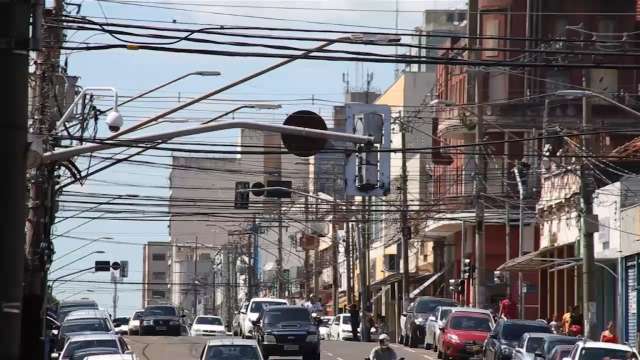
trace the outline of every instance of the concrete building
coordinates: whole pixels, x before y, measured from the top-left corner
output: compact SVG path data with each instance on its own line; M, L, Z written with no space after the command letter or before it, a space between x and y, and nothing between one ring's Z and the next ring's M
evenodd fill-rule
M168 242L148 242L143 249L142 302L142 306L145 307L149 305L169 303L171 299L169 291L170 265L169 265L171 249L171 244Z

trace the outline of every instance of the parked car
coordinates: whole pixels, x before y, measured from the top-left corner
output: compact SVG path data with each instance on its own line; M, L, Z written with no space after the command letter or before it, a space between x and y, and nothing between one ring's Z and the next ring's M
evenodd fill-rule
M444 306L438 306L434 312L434 315L429 317L425 326L425 337L424 348L428 350L434 348L435 351L437 351L437 344L436 340L438 339L440 329L445 323L449 315L454 307Z
M221 359L230 360L263 360L264 358L258 345L255 340L246 340L235 338L228 338L224 339L209 340L203 349L200 356L199 360L217 360Z
M552 329L545 323L540 321L522 320L510 320L500 319L486 340L484 346L484 360L511 360L513 352L523 334L531 332L540 333L552 333Z
M242 332L241 330L242 322L242 314L246 314L248 306L248 302L244 302L241 306L239 311L236 311L232 320L231 327L231 331L234 337L235 336L240 336Z
M353 335L351 325L351 320L350 315L345 313L346 314L340 314L334 317L333 321L329 329L329 338L333 340L353 340Z
M87 357L86 357L82 360L135 360L136 358L134 354L114 354L110 355L91 355Z
M119 317L112 320L114 327L116 333L120 335L124 335L128 334L128 326L130 319L127 317Z
M274 306L265 308L256 323L256 338L261 348L264 358L267 359L271 356L302 356L303 360L320 360L320 341L318 328L309 311L303 306Z
M321 340L325 340L329 339L329 330L334 318L333 316L324 316L322 317L321 318L321 322L319 328L320 336Z
M97 303L95 300L85 299L80 300L66 301L61 302L58 307L56 316L58 322L62 323L67 315L73 311L86 309L89 310L98 310L99 308Z
M552 358L552 354L555 349L560 346L567 346L571 348L580 340L576 337L567 336L561 335L557 335L548 335L544 337L542 351L536 352L534 358L535 360L550 359Z
M123 354L132 355L135 360L135 355L131 350L123 338L118 335L112 334L94 334L90 335L84 335L74 336L69 339L61 353L56 353L52 354L52 359L67 360L83 360L87 357L97 355Z
M563 360L601 360L605 359L612 360L640 359L640 357L635 349L628 345L589 341L578 341L575 345L572 351L568 357L563 358Z
M439 306L457 306L456 302L452 299L432 297L430 296L423 296L417 298L407 309L403 336L404 344L410 347L415 347L419 344L424 344L425 338L425 325L429 317L432 316L435 310Z
M192 326L191 325L190 334L192 336L226 336L226 331L221 317L217 316L200 315L196 317Z
M70 337L83 334L115 334L115 330L108 314L103 310L77 310L67 314L67 315L59 330L57 345L56 350L61 351Z
M254 298L249 301L246 310L240 312L240 317L241 331L240 335L244 338L250 338L254 337L253 321L257 320L260 313L267 307L276 305L288 305L288 301L284 299L266 298Z
M547 360L562 360L566 357L570 357L569 356L575 345L559 345L555 347L554 347L550 354L549 355L544 357Z
M161 335L178 336L182 335L182 329L183 327L182 320L185 316L179 314L175 306L171 305L150 305L145 308L141 322L139 333L140 336L157 335Z
M128 326L128 335L139 335L140 327L140 320L143 318L144 310L138 310L133 313L133 314L130 319Z
M464 359L472 357L479 357L482 353L483 344L491 331L493 323L491 315L475 312L457 311L450 314L444 325L440 327L441 335L441 342L438 351L438 358L446 359Z
M537 353L542 354L544 346L544 341L546 336L551 336L551 334L545 333L525 333L520 339L518 345L515 347L512 358L515 360L534 360L535 354Z
M453 307L450 315L460 311L465 312L469 312L486 316L490 317L490 320L492 330L495 325L493 314L488 310L476 308L466 307ZM437 352L442 342L442 337L439 332L436 338L433 350Z

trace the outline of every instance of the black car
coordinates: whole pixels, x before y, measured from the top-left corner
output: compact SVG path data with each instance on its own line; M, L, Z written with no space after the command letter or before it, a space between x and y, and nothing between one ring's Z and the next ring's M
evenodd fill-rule
M306 308L298 306L273 306L263 310L259 317L255 323L256 333L256 337L263 353L264 358L267 359L271 356L302 356L304 360L320 360L320 345L319 330L315 322L310 313Z
M175 306L171 305L152 305L145 308L140 324L139 336L158 335L180 336L182 328L182 319L185 316L179 314Z
M523 334L532 332L539 333L552 333L552 329L544 322L540 321L518 320L508 320L500 319L484 343L484 360L511 360L513 352Z
M405 314L406 318L405 323L405 334L403 334L404 345L411 347L415 347L425 342L426 329L425 325L429 317L433 315L436 308L440 306L457 306L457 303L451 299L427 296L423 296L417 298L408 308Z

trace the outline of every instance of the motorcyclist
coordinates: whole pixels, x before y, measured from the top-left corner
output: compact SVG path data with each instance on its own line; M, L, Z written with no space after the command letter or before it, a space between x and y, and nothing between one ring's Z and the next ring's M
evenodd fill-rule
M397 360L397 356L395 352L389 345L390 340L388 334L381 334L378 340L379 346L375 347L371 352L369 359L372 360Z

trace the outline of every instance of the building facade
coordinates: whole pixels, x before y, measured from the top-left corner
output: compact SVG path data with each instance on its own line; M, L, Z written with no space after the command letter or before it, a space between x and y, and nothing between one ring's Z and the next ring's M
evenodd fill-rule
M148 242L143 249L142 304L143 307L150 305L171 303L169 282L170 276L170 264L171 244L168 242Z

